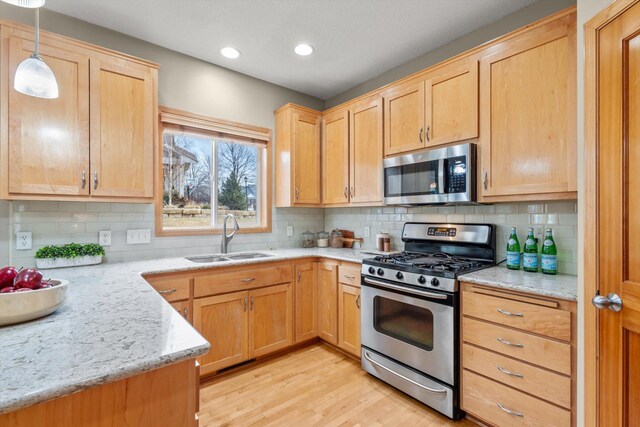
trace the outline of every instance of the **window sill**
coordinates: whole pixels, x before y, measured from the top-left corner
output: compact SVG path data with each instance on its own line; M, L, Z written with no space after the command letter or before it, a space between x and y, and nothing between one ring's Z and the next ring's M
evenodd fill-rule
M188 236L215 235L222 235L222 228L203 228L195 229L173 229L159 230L155 232L156 237L165 237ZM254 227L240 228L237 232L237 234L247 234L270 233L272 230L271 226L258 226Z

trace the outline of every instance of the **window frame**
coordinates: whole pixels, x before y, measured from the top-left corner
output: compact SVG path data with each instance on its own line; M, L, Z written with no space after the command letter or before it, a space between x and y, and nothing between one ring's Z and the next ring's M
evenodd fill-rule
M271 129L226 120L218 119L164 106L159 106L159 133L156 153L155 188L154 204L155 208L155 236L160 237L212 235L222 235L222 228L209 227L177 229L163 229L163 197L162 168L163 134L166 127L206 136L218 137L228 135L236 138L252 140L256 144L263 144L262 157L257 171L260 188L256 190L259 194L258 207L260 218L260 224L252 227L242 227L238 230L238 234L268 233L272 232L272 164ZM211 205L217 202L217 198Z

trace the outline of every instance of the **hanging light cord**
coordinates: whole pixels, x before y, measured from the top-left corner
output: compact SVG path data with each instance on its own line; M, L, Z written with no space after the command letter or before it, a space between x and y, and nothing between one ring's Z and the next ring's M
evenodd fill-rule
M41 59L39 53L39 38L40 32L39 17L39 8L36 8L35 25L35 45L34 54L33 54L36 58Z

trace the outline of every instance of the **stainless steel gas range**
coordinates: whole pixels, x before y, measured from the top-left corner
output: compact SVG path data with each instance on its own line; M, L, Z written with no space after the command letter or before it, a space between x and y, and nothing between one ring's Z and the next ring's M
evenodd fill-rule
M362 268L362 367L366 371L453 419L459 418L462 414L459 408L459 316L458 275L495 265L495 227L489 224L459 224L405 223L401 237L405 244L404 252L364 260Z

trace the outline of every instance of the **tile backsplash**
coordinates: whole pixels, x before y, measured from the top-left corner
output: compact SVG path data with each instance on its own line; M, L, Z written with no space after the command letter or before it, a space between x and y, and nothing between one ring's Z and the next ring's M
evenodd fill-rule
M516 226L522 242L529 226L537 227L537 232L542 233L544 227L552 227L559 251L559 270L564 273L577 274L577 214L574 200L543 203L514 203L474 206L401 208L397 207L315 209L309 208L273 208L272 232L268 234L241 234L236 236L230 245L230 251L275 249L301 246L301 233L307 230L316 232L323 229L329 231L335 228L354 230L357 237L363 237L365 225L370 227L371 236L364 239L364 248L373 249L375 245L375 234L382 229L391 233L393 248L402 248L400 236L402 225L408 221L441 222L492 223L497 225L498 260L504 259L504 248L511 226ZM35 251L42 246L53 244L97 242L99 230L112 230L112 245L107 248L106 262L115 262L220 252L220 236L172 237L154 237L154 205L143 204L64 202L16 201L8 203L8 223L12 232L8 242L0 240L3 246L8 243L13 264L21 266L33 266ZM151 240L150 244L126 245L126 229L151 228ZM14 240L16 231L31 231L33 235L33 249L24 251L16 251ZM294 226L294 236L288 238L285 231L288 225Z

